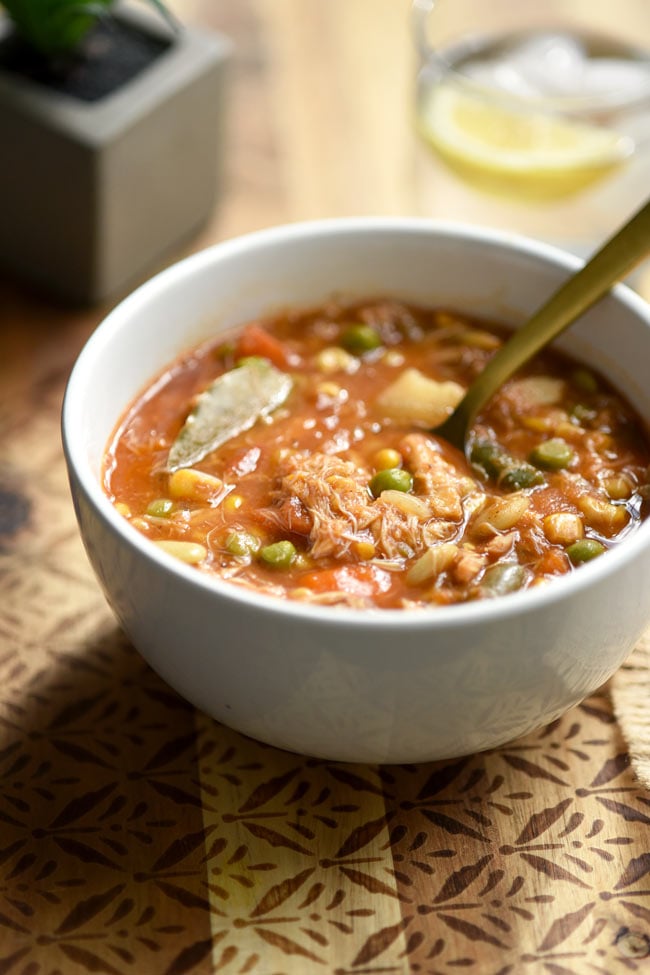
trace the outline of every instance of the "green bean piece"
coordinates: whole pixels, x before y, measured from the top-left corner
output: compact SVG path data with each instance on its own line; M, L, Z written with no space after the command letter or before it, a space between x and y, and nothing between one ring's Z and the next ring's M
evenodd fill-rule
M360 356L378 348L383 344L380 336L376 329L368 325L361 323L354 323L346 327L341 336L341 344L347 351L355 355Z
M590 538L583 538L573 543L566 548L566 552L572 564L576 566L591 560L599 556L605 552L605 546L597 540Z
M473 464L483 469L486 475L491 478L497 479L502 472L505 455L504 451L496 444L490 441L476 441L472 446L470 458Z
M242 557L254 555L260 548L261 543L259 538L251 533L243 530L231 530L226 537L225 546L228 552L233 555Z
M583 392L589 394L594 394L598 392L599 388L598 381L591 371L584 368L579 368L574 370L571 377L574 385Z
M173 510L174 504L172 500L167 498L158 498L149 503L146 510L147 514L153 517L162 518L168 517Z
M484 595L491 597L507 594L521 589L525 584L528 574L525 568L516 562L505 562L490 566L485 572L481 582L480 587Z
M390 490L394 490L406 493L412 492L413 484L413 476L407 471L400 468L390 468L378 471L373 476L369 485L371 492L375 498L378 498L383 491Z
M498 478L498 483L500 487L510 490L517 490L538 485L544 480L539 471L528 464L524 463L508 469Z
M570 465L574 458L575 454L571 447L561 438L552 438L537 445L531 452L529 459L531 463L540 468L548 470L558 470L566 468Z
M544 477L540 472L525 461L521 461L512 457L497 444L487 440L481 440L474 443L471 449L470 459L473 465L479 468L491 479L497 482L499 486L509 490L519 490L523 488L538 485L544 482Z
M295 547L290 540L282 540L261 548L259 555L261 560L270 567L280 569L285 569L289 568L296 558L297 552Z

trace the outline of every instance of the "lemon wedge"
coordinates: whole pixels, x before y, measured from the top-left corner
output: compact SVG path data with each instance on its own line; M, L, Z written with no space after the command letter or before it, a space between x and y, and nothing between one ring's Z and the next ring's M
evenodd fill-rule
M508 195L544 200L576 193L620 167L635 147L632 140L608 129L495 98L453 81L443 81L424 92L418 107L418 127L425 140L458 175L483 189Z

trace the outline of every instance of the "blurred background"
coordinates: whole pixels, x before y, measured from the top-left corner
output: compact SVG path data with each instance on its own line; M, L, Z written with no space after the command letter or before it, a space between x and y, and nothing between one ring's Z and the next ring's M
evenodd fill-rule
M482 38L539 27L570 39L587 33L607 42L594 52L603 69L584 92L597 106L618 95L635 103L634 124L650 113L647 89L650 42L650 6L646 0L555 0L487 3L477 0L357 0L248 0L221 4L208 0L173 0L171 7L181 20L211 26L228 34L234 42L227 161L227 191L223 204L203 236L204 241L281 221L350 214L408 214L464 220L529 233L586 253L640 205L650 184L647 145L634 143L589 142L591 126L619 126L622 117L601 112L586 120L576 117L584 126L567 148L565 131L543 129L538 146L535 131L516 135L521 158L515 161L530 177L528 190L559 143L560 159L550 165L574 167L577 176L567 191L535 198L505 176L500 186L483 191L474 171L468 180L460 175L459 156L442 158L436 150L435 122L425 98L441 79L435 58L469 42L480 49ZM543 94L562 92L563 79L553 88L567 53L561 45L536 66ZM479 123L508 143L513 129L491 113L489 105L483 105ZM476 162L475 147L462 143L464 132L449 135L463 163ZM637 72L625 71L629 52L645 61ZM581 64L565 66L567 95ZM487 167L499 147L487 142Z
M143 278L183 255L221 239L282 222L345 215L414 215L464 221L530 234L587 255L640 205L650 184L650 3L646 0L490 0L249 0L166 0L169 9L180 24L225 36L232 45L225 96L225 124L218 137L224 173L216 205L201 229L111 298L111 305ZM17 288L0 267L0 314L10 314L13 301L38 300L35 290ZM172 191L182 197L192 188L180 178ZM129 0L130 7L144 9L147 0ZM634 280L642 287L644 272Z

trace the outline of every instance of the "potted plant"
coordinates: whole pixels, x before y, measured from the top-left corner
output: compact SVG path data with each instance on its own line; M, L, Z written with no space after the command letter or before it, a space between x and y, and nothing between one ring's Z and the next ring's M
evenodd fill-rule
M159 0L149 0L150 8L107 0L4 0L5 15L0 17L0 266L65 298L80 302L94 302L120 293L200 227L212 209L218 186L223 108L224 67L230 49L226 39L213 33L176 25Z

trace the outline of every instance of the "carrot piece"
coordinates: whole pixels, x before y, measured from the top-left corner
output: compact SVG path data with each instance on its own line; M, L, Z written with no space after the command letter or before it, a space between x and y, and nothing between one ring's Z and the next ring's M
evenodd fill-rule
M251 323L245 327L238 339L236 347L236 358L242 358L253 356L259 356L267 359L280 369L286 369L289 364L289 354L281 341L276 338L263 328L255 323Z
M340 591L364 597L373 597L387 592L391 587L393 579L390 573L378 567L365 564L351 565L313 571L305 574L300 580L300 584L317 593Z

